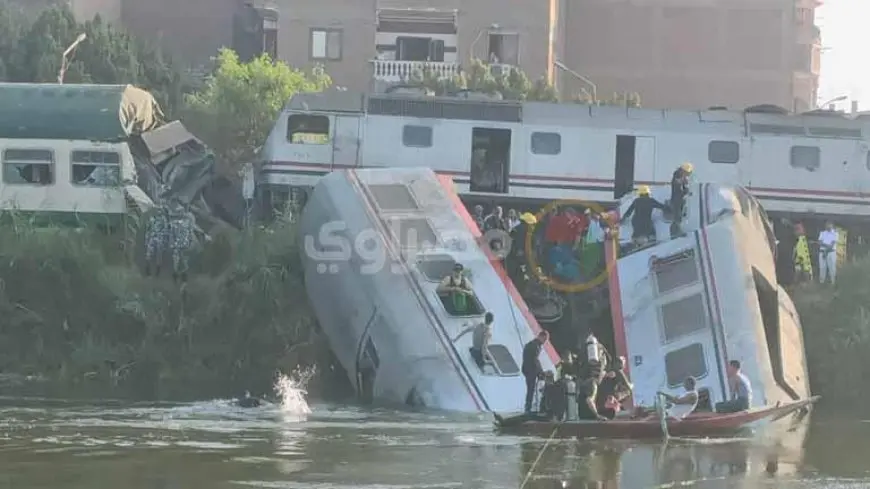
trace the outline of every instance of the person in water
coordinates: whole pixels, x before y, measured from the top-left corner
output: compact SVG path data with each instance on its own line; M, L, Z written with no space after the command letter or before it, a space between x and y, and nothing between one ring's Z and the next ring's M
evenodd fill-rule
M544 371L539 358L544 345L549 339L549 334L545 331L540 331L534 340L530 341L524 346L522 364L521 370L526 382L526 394L524 408L525 413L532 413L532 404L537 386L538 378L542 375Z
M493 361L489 352L488 346L492 338L494 315L490 312L486 312L483 321L476 324L469 325L455 337L453 339L454 344L460 338L469 332L473 332L472 346L470 350L472 357L481 369L488 363L492 364Z
M683 385L685 392L679 396L674 396L660 391L659 394L669 403L665 411L668 418L672 418L680 421L693 412L694 412L698 404L699 396L696 385L697 383L695 378L690 376L684 380Z
M741 371L741 363L737 360L730 360L728 367L728 381L731 395L731 399L716 404L715 409L716 413L734 413L750 409L751 405L752 391L751 385L749 380Z
M635 242L639 245L643 245L656 240L656 232L652 217L653 209L659 209L663 211L667 208L663 204L651 197L649 186L643 185L638 187L637 196L631 204L622 218L623 220L632 218L631 222L633 230L632 237Z
M235 403L238 407L247 408L261 407L262 401L256 397L252 397L249 391L245 391L244 396L236 400Z
M467 312L469 308L469 298L473 293L471 283L463 274L464 268L462 264L456 263L451 274L443 279L438 288L438 294L448 299L444 303L453 307L451 313L458 314L462 314Z

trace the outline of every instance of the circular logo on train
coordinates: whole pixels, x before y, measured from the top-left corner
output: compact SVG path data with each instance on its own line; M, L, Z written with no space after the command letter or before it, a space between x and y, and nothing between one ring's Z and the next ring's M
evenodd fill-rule
M566 200L551 201L534 214L535 223L525 223L528 227L525 237L524 248L529 276L537 279L543 284L561 292L574 293L590 290L605 282L613 265L606 260L605 246L612 246L613 242L607 239L608 234L615 233L615 227L609 214L598 204L581 200ZM581 247L575 247L577 228L572 219L585 219L586 225ZM547 236L550 226L557 226L551 232L565 235L556 237L556 239L566 238L566 242L552 241L553 236ZM598 216L600 229L596 230L591 229L593 217ZM601 232L597 238L589 239L586 233L591 232ZM542 246L534 246L538 242Z

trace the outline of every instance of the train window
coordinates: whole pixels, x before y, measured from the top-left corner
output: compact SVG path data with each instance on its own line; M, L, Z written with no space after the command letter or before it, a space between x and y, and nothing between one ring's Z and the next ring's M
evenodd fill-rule
M708 160L713 163L732 164L736 164L739 160L740 156L740 150L739 143L732 141L711 141L708 146Z
M673 388L681 385L687 377L691 376L696 379L700 379L706 376L708 372L703 346L699 343L694 343L685 347L665 353L665 367L668 385Z
M792 146L790 153L790 165L795 168L804 169L811 172L818 170L820 167L821 160L820 155L820 148L816 146Z
M391 229L398 243L402 250L411 251L420 251L433 248L438 242L438 237L432 227L426 219L416 218L405 218L401 219L393 218L387 218L387 224Z
M120 153L110 151L89 151L79 150L71 152L72 176L72 183L78 185L105 187L112 187L120 185L121 179Z
M488 345L488 351L493 361L492 365L495 369L497 374L503 376L515 376L520 373L520 369L512 355L506 346L501 344L491 344Z
M705 318L707 317L703 296L700 292L679 299L661 304L660 309L662 325L664 336L664 343L668 343L706 328Z
M531 153L538 155L557 155L561 153L561 135L558 133L534 132L531 136Z
M54 184L55 179L55 167L54 154L51 150L37 149L7 149L2 153L3 182L9 184L25 184L45 186Z
M329 143L330 124L329 117L322 115L300 114L292 114L288 118L287 140L293 144L315 144L317 145Z
M432 147L433 143L433 131L432 127L415 125L406 125L403 127L402 142L405 147L424 148Z
M380 210L385 211L412 211L420 209L409 188L403 184L372 184L367 187Z
M870 152L869 150L866 156L866 167L869 171L870 169Z
M688 250L679 254L660 260L656 260L653 264L653 268L658 295L662 295L679 288L699 282L699 271L692 250Z
M469 295L464 296L464 299L457 300L452 293L438 293L437 295L446 311L450 316L467 317L476 317L483 316L486 312L476 295L473 292Z
M427 280L434 282L440 282L451 273L456 262L450 255L442 254L435 254L418 257L417 267Z

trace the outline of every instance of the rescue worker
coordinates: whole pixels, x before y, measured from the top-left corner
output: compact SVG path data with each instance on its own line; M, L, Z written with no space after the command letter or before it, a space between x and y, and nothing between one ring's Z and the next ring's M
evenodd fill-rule
M699 395L696 386L697 383L694 377L689 376L684 381L683 385L685 392L679 396L675 396L662 392L657 393L664 398L669 404L665 411L668 418L672 418L677 420L681 420L695 411L698 403Z
M565 391L562 383L556 381L555 377L552 371L547 371L544 375L543 385L541 391L541 401L539 407L539 413L548 419L560 421L563 419L565 411Z
M820 283L825 283L829 277L832 285L834 285L836 280L837 257L838 253L839 235L832 222L828 221L824 230L820 232L818 240L819 244L819 277Z
M614 363L614 369L607 372L604 377L601 383L596 401L599 413L609 419L613 419L621 408L621 403L631 395L633 387L624 370L626 363L625 357L619 356Z
M607 419L598 412L596 401L600 384L604 377L606 369L606 351L591 332L586 339L586 348L587 358L580 370L578 386L578 404L581 419L588 419L606 421Z
M165 250L169 240L169 221L168 212L165 206L161 204L154 208L147 222L145 234L145 269L146 275L152 275L159 276Z
M545 331L540 331L536 337L525 345L523 350L521 370L526 382L526 395L525 399L524 410L527 414L532 412L532 404L537 387L538 378L543 375L544 371L539 358L544 344L549 340L549 334Z
M813 281L813 270L809 248L804 227L801 223L795 223L794 230L796 237L796 242L794 248L793 256L796 282Z
M652 218L652 213L654 209L666 210L665 206L650 196L650 186L642 185L638 187L637 196L631 204L622 219L633 218L631 220L633 231L632 237L636 244L641 246L656 240L656 233L654 224Z
M470 281L463 275L464 267L461 263L456 263L451 274L444 278L438 288L438 295L449 300L444 300L444 304L452 309L451 313L460 315L468 311L469 307L469 298L473 293Z
M195 221L191 212L178 200L174 199L170 205L169 212L169 245L172 253L173 265L173 280L185 283L187 280L187 273L189 268L188 259L188 254L193 245L194 235Z
M580 253L580 267L582 275L588 279L595 277L598 273L604 252L604 244L606 237L605 230L607 224L599 213L587 209L586 212L589 218L589 224Z
M686 198L689 192L689 180L693 172L693 167L691 163L686 162L674 171L671 182L671 197L669 202L672 214L671 236L675 237L682 234L682 223Z
M519 218L520 223L510 231L511 247L509 251L508 264L508 269L511 276L515 281L523 277L521 269L527 262L526 249L526 241L529 231L534 228L538 221L534 214L526 212L521 214Z
M483 206L478 204L474 206L473 214L472 217L481 232L485 232L484 220L485 222L484 210Z

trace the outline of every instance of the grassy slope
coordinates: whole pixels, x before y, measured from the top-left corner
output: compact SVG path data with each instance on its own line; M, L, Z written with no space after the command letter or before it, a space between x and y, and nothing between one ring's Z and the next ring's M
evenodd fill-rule
M42 376L72 392L107 392L150 398L177 398L235 394L240 389L267 390L277 370L287 372L299 365L313 364L328 353L316 330L305 294L292 224L280 222L247 235L231 232L206 244L198 255L184 298L170 278L144 278L136 264L138 233L134 226L109 236L94 229L36 228L20 221L0 228L0 372Z

